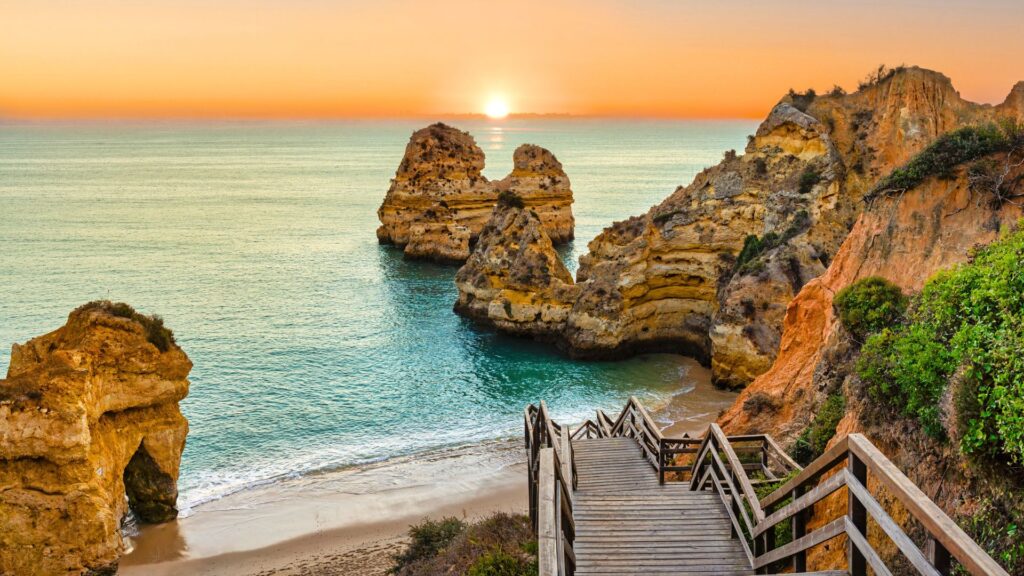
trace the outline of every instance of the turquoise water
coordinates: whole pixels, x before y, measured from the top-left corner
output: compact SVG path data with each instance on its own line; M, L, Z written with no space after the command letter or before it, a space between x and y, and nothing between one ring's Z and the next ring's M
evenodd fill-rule
M121 123L0 125L0 370L9 363L9 342L21 342L62 325L70 309L95 298L123 300L148 313L161 313L194 363L191 393L182 406L191 426L179 481L183 509L247 486L285 476L520 433L520 413L525 403L545 397L561 419L577 420L596 406L619 406L630 393L660 397L678 389L687 375L678 357L656 354L621 362L587 363L566 360L545 346L480 330L452 313L454 268L403 260L399 251L375 243L376 211L412 132L425 121L314 123ZM514 120L496 124L481 120L455 122L473 133L487 154L487 176L498 179L511 169L511 153L518 144L531 141L551 149L563 163L574 187L577 242L564 251L571 265L604 225L642 212L721 157L723 150L742 147L753 122L661 122L590 120Z

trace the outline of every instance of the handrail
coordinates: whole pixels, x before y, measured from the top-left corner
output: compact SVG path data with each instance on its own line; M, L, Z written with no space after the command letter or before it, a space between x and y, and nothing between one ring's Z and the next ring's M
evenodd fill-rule
M751 559L752 567L761 572L769 571L777 564L788 561L794 573L806 572L806 550L842 535L847 535L847 573L853 576L864 576L870 567L874 574L883 575L892 573L867 538L868 518L872 519L900 553L918 573L933 576L951 574L953 558L973 576L1008 576L1004 570L866 438L858 433L843 438L794 477L761 500L755 498L744 466L740 465L731 443L752 437L726 437L714 423L705 436L695 467L691 489L715 489L729 509L735 536L739 538ZM921 550L868 490L869 474L901 503L927 534L926 550ZM808 532L807 521L816 504L846 488L847 512ZM776 525L791 521L792 542L776 548L774 538ZM744 512L748 506L756 520L752 524ZM770 437L766 437L773 451L781 452Z
M614 421L601 410L573 431L552 421L544 403L524 409L525 434L529 457L530 511L534 529L547 540L541 542L543 574L572 574L576 564L572 548L575 531L572 518L572 492L577 480L572 441L588 438L627 437L635 440L664 483L667 474L689 472L691 490L715 490L728 511L734 537L739 539L752 567L762 574L788 562L794 573L806 573L807 550L845 534L847 542L846 567L842 574L865 576L870 568L878 576L892 573L867 538L869 517L917 572L931 576L951 575L954 560L973 576L1008 576L1007 572L959 527L866 438L858 433L843 437L804 469L785 453L771 436L763 434L728 436L714 423L701 438L666 438L640 402L632 396ZM871 493L868 486L883 486L923 528L928 537L924 551L911 539ZM845 492L846 512L808 531L807 521L822 500ZM793 538L788 544L776 546L775 537L777 525L789 521ZM796 472L765 498L758 499L753 486L775 482ZM677 456L696 454L691 464L679 465ZM755 472L764 477L751 479L749 472Z
M575 537L572 503L572 492L579 481L571 439L572 434L568 426L561 426L551 419L545 402L541 401L539 407L531 404L524 409L524 433L528 459L527 466L530 520L534 531L538 536L538 556L542 574L570 576L575 572L575 556L573 548Z
M626 404L614 420L610 419L604 411L598 409L594 420L585 420L569 437L574 440L613 437L623 437L635 439L645 458L657 472L660 484L666 482L671 474L683 475L692 474L694 465L677 462L678 457L697 454L703 440L685 434L681 437L665 437L643 404L634 396L630 396ZM760 463L746 464L747 470L759 470L767 479L751 482L755 484L778 480L772 469L787 473L792 470L800 470L799 465L783 451L770 436L760 434L728 437L729 443L753 443L755 446L746 446L745 453L760 453Z
M550 447L539 450L538 485L538 524L534 527L538 537L538 565L540 574L563 576L570 576L574 573L576 561L573 546L575 538L575 526L572 508L571 492L562 473L563 465L560 461L556 450Z

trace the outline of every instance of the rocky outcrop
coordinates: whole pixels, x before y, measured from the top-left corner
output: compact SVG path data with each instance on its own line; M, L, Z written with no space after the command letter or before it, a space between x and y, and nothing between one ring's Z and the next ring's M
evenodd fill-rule
M946 132L967 125L1020 115L1018 87L1004 105L994 107L963 101L946 76L918 68L901 68L852 94L836 92L821 96L791 94L780 101L750 139L743 155L732 153L643 215L612 224L588 245L589 252L580 258L576 299L558 342L574 356L608 358L644 351L665 350L689 354L711 365L715 382L724 386L741 387L772 366L778 352L787 305L806 283L824 272L865 206L864 198L876 181ZM546 337L561 328L539 328Z
M40 575L114 572L122 548L121 523L129 507L143 522L163 522L176 518L177 479L188 426L177 405L188 393L188 373L193 365L158 318L142 316L126 305L98 301L74 310L63 327L20 345L14 344L7 378L0 381L0 572L7 574Z
M459 295L453 310L464 316L511 333L553 338L560 334L576 297L572 276L561 261L535 210L514 204L515 196L502 196L513 200L500 202L480 235L476 249L455 277Z
M837 428L833 443L846 434L859 431L869 437L888 457L952 517L961 519L973 517L984 502L1016 501L1010 479L973 464L957 449L957 443L932 439L913 421L880 414L854 370L859 346L841 325L832 302L839 290L868 276L881 276L901 287L907 293L919 291L926 280L938 271L969 260L974 249L997 239L1001 231L1015 225L1024 215L1022 206L1008 202L996 207L970 188L965 167L959 167L953 179L930 178L922 185L899 196L879 199L861 216L826 272L808 283L788 305L779 355L769 370L754 380L719 421L729 434L770 433L786 447L792 447L797 437L811 424L828 396L841 393L846 399L846 414ZM845 510L846 500L830 499L819 505L810 526L817 526ZM836 565L843 550L824 546L809 557L809 567ZM890 542L880 533L868 533L884 557L897 555ZM910 522L897 505L896 521ZM1024 169L1018 167L1011 177L1024 179ZM750 410L755 404L772 406L770 410ZM750 402L756 396L764 401Z
M558 161L549 151L534 145L522 145L513 153L514 169L505 179L491 183L482 174L485 156L471 135L441 123L414 132L378 214L381 224L377 231L378 241L403 247L406 257L461 262L469 257L471 247L487 221L500 193L504 191L513 192L537 212L547 232L556 244L573 239L574 221L571 210L572 196L569 180Z

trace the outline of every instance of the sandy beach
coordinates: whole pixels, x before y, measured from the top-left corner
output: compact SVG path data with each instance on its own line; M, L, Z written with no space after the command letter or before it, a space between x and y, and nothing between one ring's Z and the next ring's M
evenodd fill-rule
M409 525L428 517L454 516L471 520L499 511L526 513L527 505L525 462L521 439L514 438L443 450L342 470L291 478L238 492L201 505L170 524L143 527L131 541L131 551L122 558L119 573L131 576L155 576L184 574L248 576L273 574L296 575L385 575L391 565L391 556L404 544ZM662 404L651 406L653 416L669 435L700 435L736 395L712 387L708 371L689 359L687 384Z
M236 493L198 507L189 515L169 524L145 527L132 541L132 549L121 561L119 574L131 575L214 574L248 575L265 574L384 574L391 565L390 556L403 544L408 526L427 517L451 516L472 519L498 511L525 512L527 504L525 471L520 440L506 440L432 453L359 468L295 478Z

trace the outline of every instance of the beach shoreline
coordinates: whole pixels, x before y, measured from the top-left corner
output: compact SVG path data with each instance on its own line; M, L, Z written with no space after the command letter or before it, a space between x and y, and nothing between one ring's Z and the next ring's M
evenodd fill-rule
M527 513L526 465L521 438L510 438L439 450L341 470L295 477L233 493L198 506L188 515L168 524L145 526L130 541L130 551L121 558L119 573L130 576L183 574L245 576L284 575L383 575L392 567L392 556L406 544L408 527L427 518L452 516L472 521L497 512ZM699 435L736 396L712 387L708 372L694 363L688 372L686 385L660 405L651 407L653 416L668 435Z

